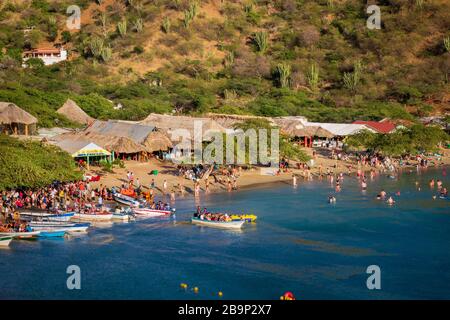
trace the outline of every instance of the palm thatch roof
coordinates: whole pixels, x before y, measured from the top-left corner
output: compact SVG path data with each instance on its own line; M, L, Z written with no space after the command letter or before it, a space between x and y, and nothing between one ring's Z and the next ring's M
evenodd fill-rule
M163 150L168 150L168 149L173 147L173 143L172 142L167 135L160 131L154 131L148 135L143 144L144 146L148 152L153 152Z
M73 100L69 99L68 99L61 108L59 108L56 112L62 115L63 115L70 120L77 123L87 125L95 121L95 119L91 117L82 110Z
M136 144L140 144L144 143L149 134L153 132L155 128L153 126L140 124L140 123L115 120L103 121L95 120L90 126L85 129L85 133L90 134L96 134L113 137L122 137L132 139Z
M16 123L28 125L35 124L39 121L36 118L16 105L12 103L4 102L0 102L0 124L9 124Z
M226 129L218 123L212 119L208 118L201 118L186 116L177 116L157 114L152 113L145 119L140 122L142 124L151 125L165 132L170 136L172 140L178 140L172 134L177 130L182 129L187 130L191 136L192 140L194 137L194 129L195 125L201 126L203 133L210 132L215 132L226 133Z
M215 121L223 127L232 129L237 124L245 122L247 120L257 119L261 119L266 120L272 123L274 123L273 122L272 118L249 115L243 115L227 114L209 113L208 112L207 117Z

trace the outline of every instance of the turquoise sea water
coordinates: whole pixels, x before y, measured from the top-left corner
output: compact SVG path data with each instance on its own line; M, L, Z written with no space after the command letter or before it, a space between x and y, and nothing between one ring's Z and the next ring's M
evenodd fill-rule
M177 213L175 218L141 220L137 222L95 228L87 234L59 240L13 241L9 249L0 249L0 299L218 299L217 292L222 290L224 299L277 299L286 291L291 291L300 299L450 299L450 200L432 199L433 192L428 185L429 178L441 179L448 188L450 182L448 176L444 177L441 170L430 170L417 174L404 172L397 181L382 176L369 183L366 193L362 192L355 178L345 177L342 192L336 194L337 204L327 204L327 196L334 192L328 181L301 182L297 189L283 183L230 194L218 194L201 197L201 205L213 210L240 211L243 207L258 215L258 222L247 226L240 232L214 229L190 225L188 221L196 202L192 199L176 200ZM77 264L81 269L81 290L68 290L66 286L66 267ZM378 265L381 269L381 290L368 290L366 268L370 265ZM394 197L398 202L391 207L374 198L382 187L391 195L400 190L402 195ZM420 181L421 191L416 190L415 180ZM190 285L186 290L180 288L180 282ZM200 288L196 295L192 290L193 286Z

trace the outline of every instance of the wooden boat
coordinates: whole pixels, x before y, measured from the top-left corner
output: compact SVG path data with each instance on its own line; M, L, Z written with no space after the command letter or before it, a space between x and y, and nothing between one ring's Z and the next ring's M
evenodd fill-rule
M37 237L40 233L40 231L28 231L26 232L2 232L0 233L0 237L9 237L21 239L26 239L33 238Z
M173 213L174 209L170 210L161 210L153 209L145 207L140 207L138 208L133 208L133 212L135 213L137 217L150 217L167 216Z
M229 221L228 222L224 221L218 221L204 220L197 218L191 218L192 225L193 224L194 224L202 226L206 226L215 228L228 229L241 229L243 225L245 222L245 220Z
M0 247L5 247L9 246L10 242L12 241L13 237L9 236L0 236Z
M75 213L72 220L93 221L110 221L112 218L113 214L108 212L104 212L100 213Z
M38 236L41 237L47 238L64 237L66 232L63 230L47 230L45 231L41 231Z
M256 222L257 218L257 216L252 214L244 214L240 215L234 214L230 216L233 221L236 221L243 220L247 222Z
M86 232L88 228L89 228L91 224L89 223L70 223L62 222L42 221L31 221L29 224L32 229L36 231L51 230L59 230L69 232Z
M58 213L35 212L34 212L19 212L21 220L22 218L26 220L35 220L40 218L43 219L50 221L68 221L74 216L74 212Z
M133 207L137 207L141 205L141 204L139 201L132 197L119 193L115 193L113 196L115 201L128 206Z

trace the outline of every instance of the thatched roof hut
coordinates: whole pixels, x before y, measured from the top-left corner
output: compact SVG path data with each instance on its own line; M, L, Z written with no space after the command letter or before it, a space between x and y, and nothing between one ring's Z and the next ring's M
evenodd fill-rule
M249 115L222 114L210 113L209 113L208 112L207 117L215 121L223 127L226 128L232 129L236 126L234 125L245 122L247 120L257 119L260 120L266 120L270 122L270 123L274 123L273 122L272 118Z
M90 126L85 129L85 134L98 134L106 136L115 137L121 137L128 138L132 140L138 144L143 144L148 136L150 134L155 130L154 126L140 124L140 123L115 120L103 121L95 120Z
M61 108L59 108L56 112L60 114L65 116L67 118L72 121L80 124L87 125L95 121L95 119L91 117L82 110L73 100L69 99L68 99Z
M152 113L145 119L140 122L142 124L151 125L167 133L172 141L176 141L179 139L171 135L177 130L180 129L188 130L193 140L194 136L194 127L196 123L202 127L202 132L204 135L207 131L211 132L215 132L226 133L226 129L218 123L212 119L208 118L202 118L186 116L177 116L157 114Z
M123 153L130 154L139 153L146 150L142 145L135 143L132 139L125 137L110 136L92 133L78 132L80 133L71 133L59 135L56 139L59 144L63 144L64 141L73 142L93 142L98 145L111 152L113 151L116 153Z
M154 131L148 135L143 144L147 151L149 152L153 152L163 150L167 150L173 147L173 143L172 142L168 137L167 135L162 132L158 131Z
M4 102L0 102L0 132L11 133L16 134L23 133L27 136L30 132L30 127L33 132L36 128L36 125L38 121L36 118L16 105L12 103Z

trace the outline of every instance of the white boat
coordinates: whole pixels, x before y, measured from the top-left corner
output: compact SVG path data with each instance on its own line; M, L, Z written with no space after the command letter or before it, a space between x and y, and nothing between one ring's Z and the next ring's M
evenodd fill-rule
M28 220L33 220L41 218L50 221L68 221L74 216L74 212L61 213L57 213L35 212L20 212L20 217L25 219Z
M113 213L112 220L115 221L122 221L126 222L134 219L135 218L128 213L124 212L120 212L118 213Z
M10 242L12 241L13 237L9 236L0 236L0 247L5 247L9 246Z
M40 231L30 231L26 232L2 232L0 233L0 237L10 237L23 239L36 237L37 236L40 234Z
M79 220L84 221L109 221L112 219L113 215L112 213L95 213L91 214L75 213L72 220L75 221Z
M90 227L90 223L70 223L62 222L40 221L31 221L29 224L32 229L36 231L42 231L57 230L69 232L86 232L89 227Z
M165 216L169 215L174 211L170 210L160 210L143 207L139 208L134 208L133 211L136 215L138 217L152 217Z
M197 218L192 218L191 220L192 224L196 224L196 225L212 227L216 228L229 229L241 229L243 225L245 222L245 220L230 221L224 222L226 221L216 221L204 220Z
M136 207L140 206L141 203L139 201L132 197L119 193L115 193L114 196L114 200L122 204L132 207Z

